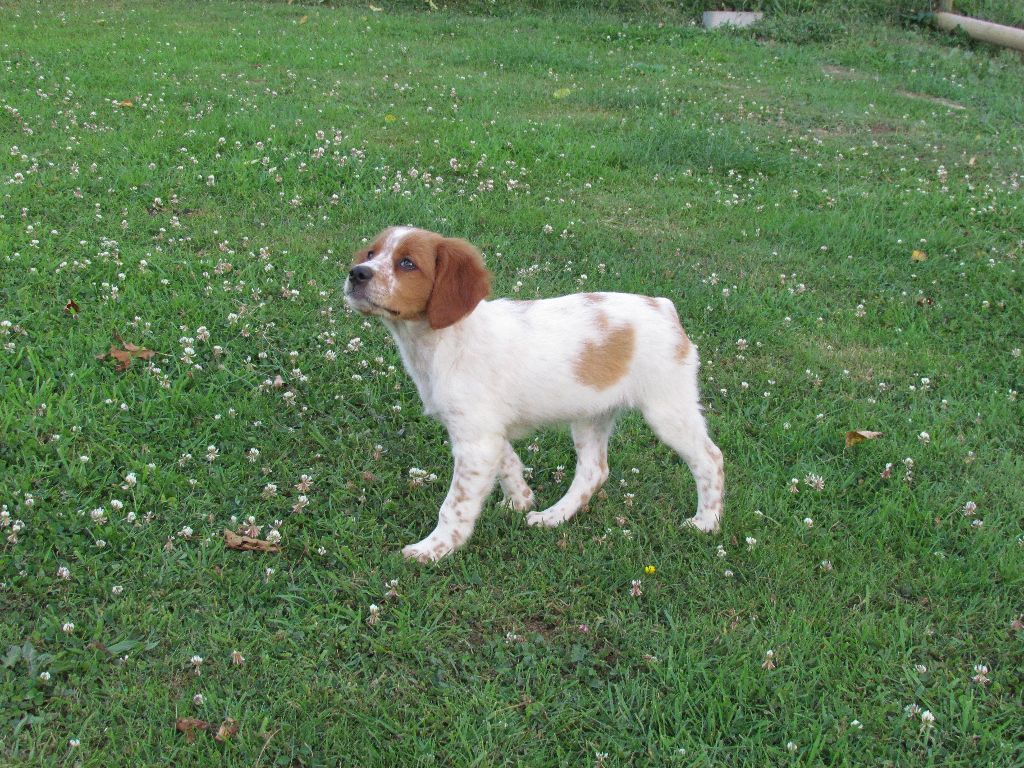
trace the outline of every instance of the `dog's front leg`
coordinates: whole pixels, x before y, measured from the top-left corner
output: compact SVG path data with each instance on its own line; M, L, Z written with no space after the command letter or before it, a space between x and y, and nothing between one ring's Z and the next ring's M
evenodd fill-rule
M470 537L485 500L493 487L504 450L505 440L497 436L493 438L478 439L470 441L457 441L453 438L454 473L451 486L440 509L438 523L434 531L421 541L403 548L402 553L406 558L415 559L424 563L438 560L462 546Z

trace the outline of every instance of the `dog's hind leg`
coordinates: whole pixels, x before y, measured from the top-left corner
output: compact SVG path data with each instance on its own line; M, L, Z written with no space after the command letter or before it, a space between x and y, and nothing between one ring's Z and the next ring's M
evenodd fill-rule
M608 478L607 444L614 427L614 416L607 415L591 420L572 423L572 434L577 455L577 466L573 480L566 494L550 508L529 514L526 519L528 525L554 527L574 516L589 500Z
M696 364L690 368L683 367L681 386L652 399L643 406L643 415L658 437L679 454L691 470L697 486L698 504L696 515L688 520L689 524L705 532L715 532L719 530L723 509L724 485L724 467L722 453L708 435L705 420L700 410L696 380Z

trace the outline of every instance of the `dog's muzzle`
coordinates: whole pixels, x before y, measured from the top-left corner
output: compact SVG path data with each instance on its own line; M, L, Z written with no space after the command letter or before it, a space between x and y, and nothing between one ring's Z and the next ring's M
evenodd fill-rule
M374 273L372 268L362 265L357 265L350 270L348 281L350 290L354 292L365 288L366 284L372 279Z

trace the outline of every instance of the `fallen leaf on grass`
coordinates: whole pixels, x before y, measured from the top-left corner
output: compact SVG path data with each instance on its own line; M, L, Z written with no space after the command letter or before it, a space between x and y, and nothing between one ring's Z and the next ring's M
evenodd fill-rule
M238 534L228 529L224 529L224 534L225 544L229 549L233 549L241 551L254 551L275 553L280 551L280 547L265 540L255 538Z
M112 344L108 352L96 356L96 359L103 361L108 358L112 358L118 361L115 370L121 372L125 371L130 366L133 359L138 358L144 360L148 360L156 354L154 351L124 341L115 330L114 335L116 340L121 344L121 349Z
M65 312L73 316L77 315L80 311L79 305L72 299L65 304L64 310Z
M211 726L208 722L195 718L178 718L176 721L176 730L184 734L187 743L192 744L195 739L195 732L198 730L208 731Z
M927 256L926 253L920 250L913 250L911 256L911 260L914 262L923 262L927 260Z
M215 725L197 718L177 718L176 723L176 730L184 735L188 744L194 743L197 731L213 732ZM238 722L231 718L226 718L213 735L215 740L222 743L238 733Z
M876 439L880 437L884 434L881 432L865 430L855 430L847 432L845 440L846 442L846 447L850 447L866 440Z
M214 737L217 742L223 742L237 734L238 730L238 722L231 718L227 718L219 727Z
M134 102L130 99L126 99L117 102L117 105L123 107L132 107Z
M308 15L304 15L298 20L298 24L301 25L307 23L308 19Z

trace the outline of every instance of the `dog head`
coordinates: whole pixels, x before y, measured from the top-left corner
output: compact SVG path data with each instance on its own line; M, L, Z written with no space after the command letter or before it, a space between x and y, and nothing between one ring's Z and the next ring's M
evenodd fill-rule
M391 320L427 321L432 329L441 329L456 323L471 312L490 292L490 276L477 249L464 240L445 237L425 230L405 227L392 227L378 234L369 245L356 254L344 288L346 300L354 309L365 314L378 315Z

